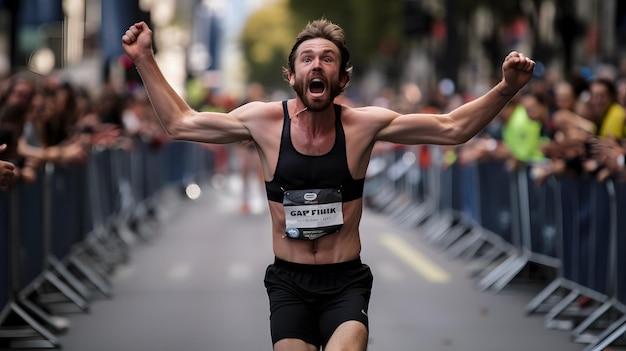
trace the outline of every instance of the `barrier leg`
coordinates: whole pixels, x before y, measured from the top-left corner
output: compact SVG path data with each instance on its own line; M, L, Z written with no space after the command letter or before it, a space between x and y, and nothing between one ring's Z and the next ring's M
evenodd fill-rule
M68 265L74 268L106 298L110 298L112 295L112 289L110 284L103 275L98 273L82 260L75 254L71 254L68 259Z
M526 267L530 261L527 255L521 255L514 265L512 265L504 275L503 275L493 284L492 289L497 292L501 291L508 284Z
M89 312L89 305L86 299L79 294L71 287L50 271L45 271L42 275L40 280L33 287L31 291L26 291L20 294L21 301L30 301L30 296L33 292L38 294L38 301L44 302L57 302L54 300L64 301L68 301L72 303L84 312ZM52 296L54 293L39 292L46 285L54 289L59 298L46 300L46 295Z
M60 347L60 342L56 335L55 335L42 324L40 323L15 302L11 302L6 306L5 310L0 313L0 339L7 339L11 340L11 347L17 346L22 343L25 346L56 349ZM3 325L3 323L13 317L18 319L23 323L28 327L16 327L8 325ZM38 336L42 339L37 339Z
M448 231L447 231L445 236L441 237L434 243L439 246L443 249L447 249L461 238L469 233L472 229L463 223L459 223L459 224L453 227Z
M471 270L471 276L475 277L480 275L502 256L506 254L506 252L496 246L493 246L485 252L481 257L475 260L473 268Z
M436 227L440 226L447 221L446 217L440 211L433 207L433 212L431 216L427 217L424 221L418 224L419 229L426 233L428 233L435 229Z
M609 302L606 302L596 309L583 321L575 327L572 331L572 340L579 343L593 343L597 338L597 336L591 333L584 333L588 330L596 323L613 307L613 301Z
M19 197L17 192L14 188L9 194L11 207L9 219L10 227L7 245L9 249L9 267L11 268L9 284L8 288L10 296L10 301L2 312L0 312L0 338L9 339L11 343L18 339L27 340L36 343L42 343L42 347L55 348L59 346L59 341L48 327L57 328L60 324L60 319L55 320L36 305L30 312L35 312L39 320L25 310L21 304L19 293L20 280L19 261L19 254L20 250L19 241L19 218L18 214L19 204ZM44 339L34 339L38 336Z
M540 307L543 304L552 296L562 287L562 278L558 278L554 280L547 286L528 303L525 308L526 315L530 315L536 312Z
M37 304L32 301L26 296L23 295L18 298L18 304L22 306L41 321L43 321L45 326L52 328L53 332L61 333L65 332L69 327L69 322L66 318L62 317L55 316L50 314Z
M596 343L588 345L583 351L602 351L612 344L618 339L626 334L626 315L619 320L614 323L601 334L600 334Z
M458 223L452 214L448 213L444 213L439 215L439 219L433 223L429 229L425 229L425 238L428 242L432 244L440 240L441 237L445 236L448 231L452 230Z
M84 242L83 248L83 252L88 253L93 258L94 262L97 262L103 271L108 273L112 271L115 266L119 263L125 261L125 255L115 250L115 248L109 248L109 246L105 246L98 238L92 237L88 237Z
M565 311L581 294L579 290L574 289L562 300L558 304L553 307L545 317L544 322L544 326L550 329L567 330L571 330L573 327L573 322L570 320L558 320L557 317Z
M82 297L86 300L90 299L89 298L89 291L87 287L75 276L71 273L63 263L59 261L56 257L51 256L47 258L52 269L70 286Z
M402 215L398 216L397 221L403 226L407 228L413 228L417 227L433 214L434 210L434 206L431 201L427 200L417 205L411 206Z
M479 228L472 228L470 232L464 237L460 239L455 243L449 247L449 252L454 259L460 256L474 245L478 245L482 244L483 240L483 236Z
M486 291L504 275L509 271L510 267L514 266L522 259L521 255L513 254L503 261L486 275L478 282L478 288L482 291Z
M486 244L486 240L485 238L481 236L482 237L478 240L474 241L470 246L465 249L461 255L461 257L467 260L472 260L477 257L479 256L479 252Z

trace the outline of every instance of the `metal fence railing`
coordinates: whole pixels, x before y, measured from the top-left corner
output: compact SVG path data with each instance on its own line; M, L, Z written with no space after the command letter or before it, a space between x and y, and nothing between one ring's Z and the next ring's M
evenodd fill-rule
M116 148L94 148L85 163L68 165L48 163L38 171L36 182L16 184L10 191L0 194L0 348L27 347L59 348L60 344L58 334L68 329L68 322L59 311L87 312L93 299L98 295L108 298L112 297L109 276L115 267L126 260L134 243L151 238L144 225L157 218L159 199L164 190L200 181L211 172L211 152L195 143L171 142L158 149L152 148L136 139L131 150Z
M367 180L366 206L388 214L400 225L416 227L429 242L446 250L455 258L462 257L471 261L471 269L479 289L498 292L522 274L545 284L546 277L551 277L542 291L529 301L525 309L526 314L543 313L545 328L570 330L573 341L587 344L585 351L600 351L622 337L626 331L626 255L620 254L626 247L626 183L612 180L601 182L585 177L553 176L540 183L535 182L528 165L523 164L512 170L497 162L465 164L434 162L427 168L405 161L415 159L411 149L376 156L373 162L382 171L369 174ZM426 207L433 211L417 211Z

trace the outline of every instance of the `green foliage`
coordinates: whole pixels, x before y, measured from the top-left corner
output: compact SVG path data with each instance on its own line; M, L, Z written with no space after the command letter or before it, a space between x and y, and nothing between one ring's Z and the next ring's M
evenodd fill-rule
M282 67L286 65L287 58L298 32L310 21L324 17L341 26L346 32L356 75L362 69L373 62L380 61L381 56L393 56L403 40L401 22L401 0L375 1L351 0L320 0L313 2L294 0L277 0L274 4L263 8L252 15L245 26L241 39L246 65L247 74L249 81L258 81L270 87L285 87L281 72Z
M358 68L365 66L380 58L380 55L393 55L399 46L398 42L403 41L401 17L402 0L371 1L355 0L319 0L313 1L289 0L289 7L294 16L294 24L300 29L308 22L323 17L339 25L345 30L348 40L348 46L351 52L352 61L358 74ZM385 47L386 51L381 53L381 46Z
M245 58L248 81L257 81L270 88L284 88L285 84L282 78L282 67L286 65L287 59L295 37L295 32L288 9L284 1L278 1L273 5L265 7L253 14L249 19L242 33L241 42Z

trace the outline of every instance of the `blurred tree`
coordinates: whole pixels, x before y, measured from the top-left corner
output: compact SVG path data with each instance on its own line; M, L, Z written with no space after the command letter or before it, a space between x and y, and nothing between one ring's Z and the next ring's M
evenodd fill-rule
M401 17L401 0L393 0L386 2L365 2L361 0L319 0L314 3L289 0L278 0L273 4L263 8L252 15L245 26L242 36L242 45L246 63L249 81L260 81L270 88L285 88L280 69L286 65L286 61L297 34L309 21L324 17L340 25L346 32L351 53L351 60L355 67L355 75L374 62L379 63L396 59L397 50L402 46L398 43L403 40ZM385 65L389 67L397 67L395 63Z
M296 31L285 0L278 0L272 5L264 7L251 15L242 32L241 40L246 66L246 76L249 81L256 81L262 83L270 90L274 88L285 88L285 83L282 77L282 67L286 65L288 56L294 41Z
M446 7L440 5L440 13L432 13L433 7L430 0L398 0L376 1L350 0L318 0L314 2L291 0L277 0L274 4L264 7L252 15L246 25L242 37L242 43L249 81L258 81L271 88L285 88L280 69L285 66L288 55L297 34L308 22L323 17L339 25L345 30L351 55L351 60L355 67L354 76L358 77L374 65L387 75L391 82L399 82L408 56L409 43L414 43L417 38L424 38L431 34L431 21L444 19L460 24L451 27L463 33L462 23L467 23L471 13L480 6L489 7L501 24L506 24L520 14L519 0L455 0L455 14L445 14ZM461 46L454 54L461 60L465 55ZM498 47L493 47L493 56L500 59L502 56ZM463 42L455 41L456 45ZM463 35L458 40L463 41ZM411 23L413 17L415 22Z

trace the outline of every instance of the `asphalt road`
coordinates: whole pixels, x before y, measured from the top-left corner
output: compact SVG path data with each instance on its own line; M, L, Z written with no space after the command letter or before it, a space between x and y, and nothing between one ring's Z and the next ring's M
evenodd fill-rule
M136 244L129 263L119 267L113 275L114 298L92 302L90 313L67 315L72 326L61 338L64 351L102 351L117 350L140 351L197 351L201 350L218 351L271 350L268 303L263 284L264 269L273 259L269 234L270 222L264 207L264 196L258 184L252 190L252 212L246 215L240 213L240 179L230 178L215 186L203 186L203 195L195 201L168 200L163 204L157 233L150 242ZM447 254L425 243L420 232L398 228L382 215L366 209L361 228L363 245L362 260L371 267L374 275L374 288L370 306L370 351L430 350L463 351L582 350L584 345L571 343L567 332L544 329L541 316L524 316L524 307L540 288L517 284L498 293L477 291L476 281L468 276L467 262L451 259Z

